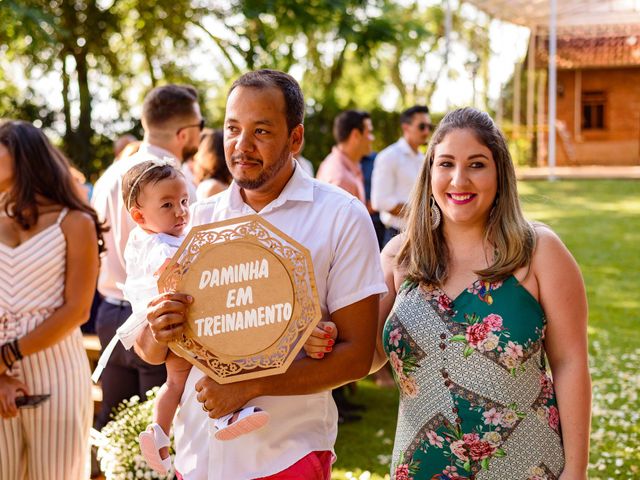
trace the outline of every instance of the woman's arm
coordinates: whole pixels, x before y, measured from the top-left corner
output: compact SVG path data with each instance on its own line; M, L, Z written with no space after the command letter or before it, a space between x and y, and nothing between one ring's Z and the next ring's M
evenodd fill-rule
M88 319L97 280L99 264L98 245L94 222L90 216L80 211L70 211L62 222L61 227L66 239L66 264L64 290L64 303L38 326L19 340L19 347L23 356L27 356L47 348L59 342ZM5 367L0 361L0 375ZM46 275L47 271L41 274Z
M565 456L565 467L560 479L565 480L585 480L587 476L591 408L591 382L588 366L587 326L588 310L584 283L578 266L571 254L556 235L546 227L537 227L538 243L534 254L532 266L539 286L539 299L547 318L547 328L545 338L545 345L553 376L560 417Z
M397 290L397 280L396 256L402 244L401 235L397 235L385 247L381 253L381 263L388 292L380 299L376 341L376 347L370 373L376 372L386 364L387 360L382 341L382 334L385 322L392 308L395 301Z

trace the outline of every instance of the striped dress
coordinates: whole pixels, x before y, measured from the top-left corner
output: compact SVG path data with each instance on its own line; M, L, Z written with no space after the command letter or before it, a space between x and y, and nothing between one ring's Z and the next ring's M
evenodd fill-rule
M89 434L92 418L92 408L89 365L82 341L81 330L77 328L57 344L26 357L15 364L11 373L27 385L31 394L51 394L50 399L36 407L19 409L19 416L9 419L0 419L0 480L83 480L88 478ZM66 259L66 241L60 225L68 210L64 208L55 223L13 249L0 242L0 344L26 335L49 317L63 302Z

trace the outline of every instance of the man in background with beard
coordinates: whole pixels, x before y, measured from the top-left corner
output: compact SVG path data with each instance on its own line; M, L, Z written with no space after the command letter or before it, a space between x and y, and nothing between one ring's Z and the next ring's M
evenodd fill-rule
M133 166L144 161L157 159L173 161L178 169L185 158L192 156L197 151L204 122L199 108L197 91L191 86L181 85L168 85L155 88L148 93L143 103L142 124L145 133L143 141L137 153L112 164L95 184L92 205L102 220L106 220L110 230L103 235L107 252L102 259L98 290L104 298L98 310L96 321L96 329L103 351L115 334L117 329L131 314L131 305L124 298L121 288L126 279L124 251L130 233L135 226L127 211L122 198L122 177ZM146 391L165 382L166 372L164 365L150 365L139 358L132 350L126 351L118 341L101 376L103 396L101 408L96 420L96 428L100 429L109 421L110 413L122 400L138 395L144 400ZM195 188L189 185L190 203L195 201Z

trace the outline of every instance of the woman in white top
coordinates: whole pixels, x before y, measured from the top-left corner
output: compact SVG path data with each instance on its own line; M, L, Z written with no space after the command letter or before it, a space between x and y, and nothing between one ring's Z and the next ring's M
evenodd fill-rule
M80 479L88 477L89 434L92 418L92 405L88 363L79 326L87 320L97 279L103 228L93 210L80 199L74 186L68 163L62 154L52 146L42 132L26 121L5 121L0 124L0 415L0 479L55 480ZM25 400L24 395L51 395L30 409L18 409L16 404Z

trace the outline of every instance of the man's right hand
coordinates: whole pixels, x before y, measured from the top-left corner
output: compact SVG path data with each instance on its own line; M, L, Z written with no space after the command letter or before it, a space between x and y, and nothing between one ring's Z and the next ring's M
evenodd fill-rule
M186 313L189 306L193 301L192 297L186 294L166 292L156 297L149 302L147 310L147 320L153 336L156 342L165 345L172 341L179 339L183 332L186 319Z

